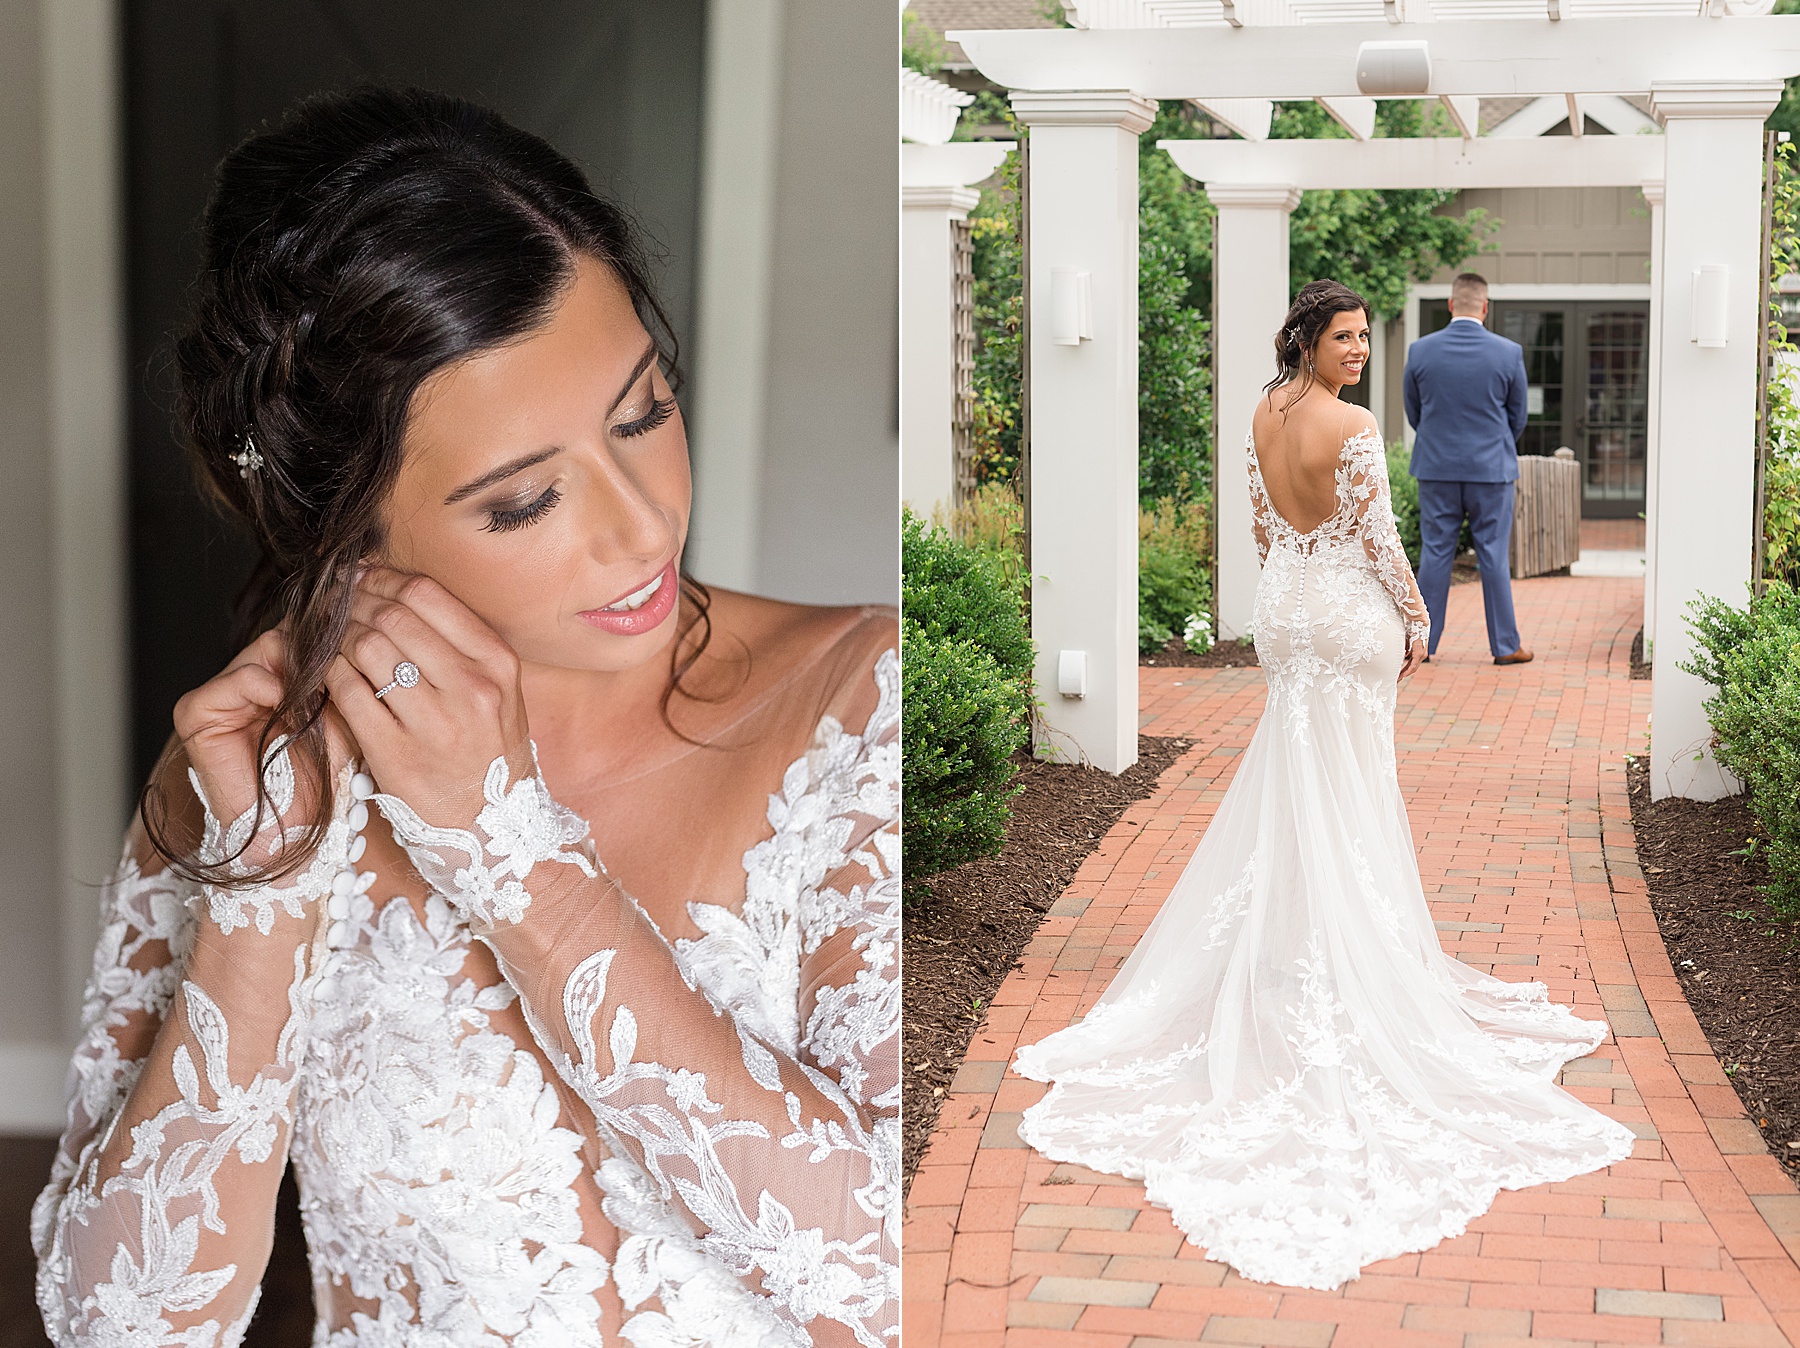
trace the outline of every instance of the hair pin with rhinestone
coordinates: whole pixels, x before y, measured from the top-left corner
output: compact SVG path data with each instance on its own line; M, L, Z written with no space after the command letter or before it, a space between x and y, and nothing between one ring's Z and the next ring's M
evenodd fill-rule
M246 432L243 441L243 448L236 454L231 457L238 467L240 477L246 479L261 469L264 461L255 444L252 433Z

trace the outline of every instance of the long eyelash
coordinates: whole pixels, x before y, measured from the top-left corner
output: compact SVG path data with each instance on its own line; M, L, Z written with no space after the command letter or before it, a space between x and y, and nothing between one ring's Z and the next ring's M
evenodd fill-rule
M666 399L656 399L645 415L631 422L621 424L616 429L617 434L629 437L643 435L665 424L675 409L675 400L672 396Z
M544 491L536 500L525 506L512 509L490 509L489 522L483 529L489 532L504 532L529 526L534 523L556 505L562 496L554 485Z

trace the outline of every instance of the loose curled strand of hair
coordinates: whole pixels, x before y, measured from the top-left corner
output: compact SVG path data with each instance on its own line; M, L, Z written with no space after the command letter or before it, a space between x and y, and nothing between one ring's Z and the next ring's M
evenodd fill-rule
M1300 289L1274 338L1277 373L1262 391L1271 398L1278 389L1292 387L1279 408L1284 417L1312 386L1316 378L1314 359L1318 344L1335 317L1342 313L1360 310L1366 315L1370 312L1366 299L1349 287L1330 279L1320 279L1308 283Z
M509 342L541 325L573 277L578 255L600 260L620 279L658 350L672 390L681 388L678 346L651 282L655 260L624 210L594 193L581 171L551 146L476 104L427 91L371 87L303 99L274 127L249 137L222 160L202 225L204 259L189 325L172 343L177 429L211 498L250 527L262 554L236 605L237 644L279 625L287 641L284 697L261 728L258 762L285 735L299 776L318 788L312 815L264 867L241 866L242 854L202 862L176 828L163 795L164 764L139 795L148 839L176 873L199 882L243 886L283 879L308 864L332 816L334 792L324 725L324 676L347 630L356 568L385 545L380 512L398 473L412 395L431 374L466 356ZM675 658L662 710L711 640L708 592L683 578L702 627L700 642ZM254 823L269 821L273 806L259 781ZM238 457L252 440L261 463L248 472Z

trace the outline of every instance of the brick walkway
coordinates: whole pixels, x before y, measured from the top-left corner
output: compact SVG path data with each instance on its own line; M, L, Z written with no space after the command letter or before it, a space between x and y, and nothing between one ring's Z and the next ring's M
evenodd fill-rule
M1477 585L1455 586L1441 655L1402 688L1398 725L1401 776L1429 899L1447 950L1502 977L1545 980L1558 1000L1609 1019L1616 1037L1563 1072L1567 1088L1635 1128L1641 1140L1631 1160L1572 1182L1501 1194L1493 1210L1436 1250L1378 1263L1334 1294L1247 1282L1185 1242L1163 1211L1146 1207L1141 1185L1043 1159L1017 1141L1017 1117L1046 1088L1005 1072L1013 1048L1063 1026L1094 1002L1154 914L1212 813L1263 704L1258 670L1142 670L1143 729L1198 741L1088 859L999 993L958 1074L911 1192L905 1237L905 1348L1166 1348L1186 1343L1348 1348L1502 1348L1515 1344L1800 1345L1800 1196L1762 1144L1683 999L1658 935L1632 845L1623 754L1643 747L1650 684L1628 680L1628 649L1641 620L1640 581L1546 578L1515 583L1521 627L1539 659L1524 668L1496 669L1486 656Z

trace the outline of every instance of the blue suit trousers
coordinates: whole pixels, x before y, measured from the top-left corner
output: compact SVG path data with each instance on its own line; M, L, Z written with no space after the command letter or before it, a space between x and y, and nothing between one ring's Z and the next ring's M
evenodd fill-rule
M1510 538L1514 514L1515 484L1511 482L1418 481L1422 549L1418 580L1430 617L1428 652L1435 654L1444 625L1455 548L1464 518L1469 522L1480 570L1486 624L1491 654L1495 657L1510 655L1521 648L1510 585Z

